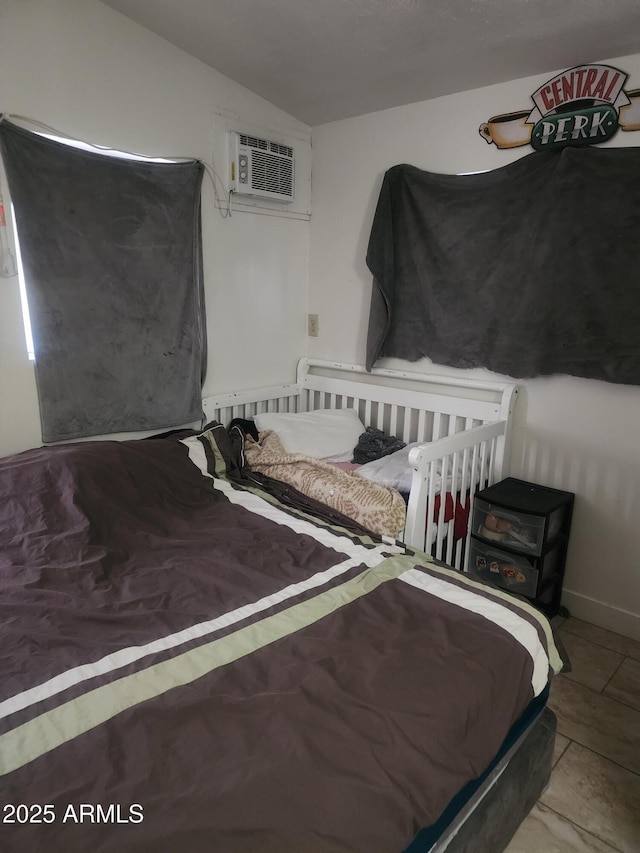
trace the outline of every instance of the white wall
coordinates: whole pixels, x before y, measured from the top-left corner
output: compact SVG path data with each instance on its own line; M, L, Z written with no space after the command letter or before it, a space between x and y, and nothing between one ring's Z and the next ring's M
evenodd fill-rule
M293 380L296 361L306 346L311 146L309 128L96 0L0 0L0 112L33 118L84 141L148 155L196 157L213 164L219 172L224 172L225 129L243 129L282 141L292 141L296 151L297 202L285 217L268 215L267 209L248 214L237 207L231 218L224 219L215 207L211 183L206 177L203 186L203 235L210 364L204 394ZM17 278L0 279L0 456L41 444L34 371L25 351Z
M309 312L319 313L320 336L309 340L309 355L351 362L364 362L372 278L364 263L368 237L383 174L391 166L406 162L432 172L455 173L497 168L531 152L530 147L500 151L480 138L478 127L492 115L531 108L530 94L553 75L547 74L313 128L313 219L311 239ZM515 438L513 474L532 481L576 492L577 496L563 601L573 614L640 639L640 388L562 376L525 381ZM640 88L640 55L611 60L611 64L629 73L628 88ZM610 145L640 145L640 132L618 132ZM433 367L425 360L408 369L456 373L453 369ZM397 361L386 360L387 366L401 366ZM473 376L486 371L459 371Z

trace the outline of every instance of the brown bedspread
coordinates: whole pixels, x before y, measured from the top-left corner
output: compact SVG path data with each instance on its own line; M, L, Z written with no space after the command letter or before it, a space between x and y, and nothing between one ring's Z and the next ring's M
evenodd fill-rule
M245 459L251 470L288 484L303 494L329 506L351 519L364 528L381 536L397 538L405 527L406 505L399 491L370 481L323 461L301 454L285 452L276 431L266 430L260 434L260 441L256 443L251 436L246 436Z
M405 849L420 828L432 824L458 789L485 769L511 726L560 665L546 620L529 607L431 563L427 557L374 539L337 532L225 478L227 443L223 431L214 429L201 439L85 443L32 451L0 461L0 844L2 851L115 851L267 853L388 853Z

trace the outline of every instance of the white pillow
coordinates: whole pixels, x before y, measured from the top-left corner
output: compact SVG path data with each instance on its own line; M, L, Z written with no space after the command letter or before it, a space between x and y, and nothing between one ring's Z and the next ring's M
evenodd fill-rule
M409 454L412 448L418 446L419 442L413 442L400 450L381 458L362 465L356 470L357 474L381 485L394 488L403 493L410 493L412 484L413 470L409 463ZM434 486L435 494L440 492L442 480L442 460L438 460L436 464ZM461 488L464 471L464 455L459 453L456 477L457 488ZM453 457L449 457L447 468L448 474L445 486L448 491L452 487ZM472 454L468 455L466 480L467 488L471 478Z
M347 408L297 413L266 413L254 415L254 421L258 432L269 430L276 431L286 453L300 453L318 459L332 457L333 461L349 461L361 435L366 431L354 408Z
M396 489L401 492L407 493L411 491L413 471L409 463L409 453L412 448L418 446L416 441L391 454L364 464L357 469L357 474L379 484Z

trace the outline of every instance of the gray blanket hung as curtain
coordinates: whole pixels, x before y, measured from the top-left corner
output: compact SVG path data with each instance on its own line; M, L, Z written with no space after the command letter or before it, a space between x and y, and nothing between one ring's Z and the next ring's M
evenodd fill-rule
M459 368L484 367L501 374L519 378L553 374L567 374L621 383L640 385L640 148L579 149L567 148L557 153L535 153L488 173L465 175L432 174L409 165L394 166L384 177L368 245L367 264L374 277L367 347L368 369L383 355L412 361L429 356L434 362Z
M116 432L159 429L199 420L202 416L202 390L206 361L206 337L201 253L200 196L203 168L199 161L159 163L127 159L80 149L30 132L0 117L0 146L15 213L32 326L43 442Z

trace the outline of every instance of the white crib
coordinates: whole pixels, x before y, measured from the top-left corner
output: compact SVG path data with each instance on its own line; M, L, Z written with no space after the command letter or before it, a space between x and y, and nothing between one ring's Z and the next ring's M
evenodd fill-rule
M445 521L447 492L467 510L476 491L499 481L509 473L510 445L514 409L519 389L517 384L474 380L380 368L367 372L363 366L303 358L298 363L296 383L217 395L203 400L205 418L227 425L234 417L249 418L260 412L294 412L351 407L356 409L363 423L400 438L406 443L421 442L408 454L413 473L404 533L405 544L431 554L458 569L464 569L467 537L454 539L454 519Z

